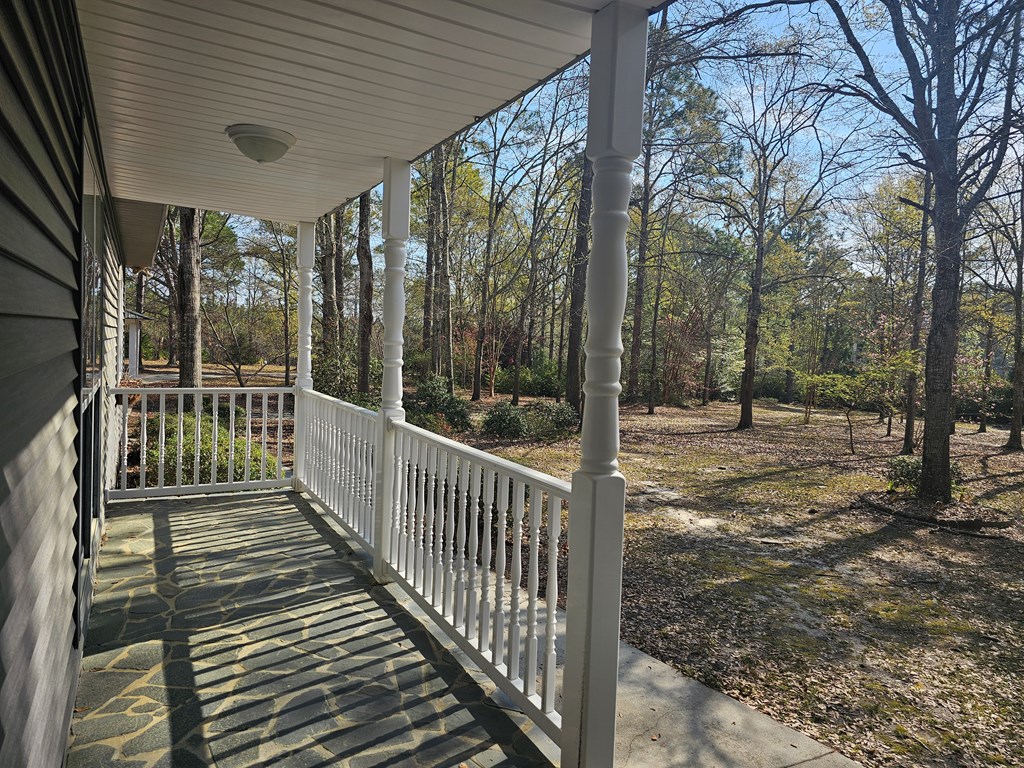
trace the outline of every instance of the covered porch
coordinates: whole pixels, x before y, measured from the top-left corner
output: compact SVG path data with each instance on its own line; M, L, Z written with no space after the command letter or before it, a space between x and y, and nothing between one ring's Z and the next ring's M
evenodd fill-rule
M564 767L611 765L614 753L619 610L625 487L617 466L621 324L626 302L626 234L632 164L640 149L648 14L658 3L647 0L566 4L544 1L498 11L484 4L437 3L428 13L416 3L300 4L292 15L250 3L224 3L221 17L190 3L191 27L162 3L83 0L79 5L85 47L93 75L106 165L115 193L153 202L205 207L298 223L298 353L296 387L268 389L111 389L116 461L108 470L110 500L275 489L304 493L345 533L368 563L369 574L344 576L347 548L333 565L317 564L339 578L340 594L320 583L308 598L346 602L348 579L363 580L358 602L375 600L369 581L399 591L524 717L528 728L543 732ZM408 425L403 408L405 292L412 160L431 146L529 89L591 49L587 153L594 163L591 261L588 330L582 463L570 484ZM384 265L382 407L375 413L315 392L312 371L316 218L381 180ZM175 636L174 622L206 622L196 636L216 644L240 632L257 631L265 603L238 601L263 580L254 574L249 585L195 587L176 598L168 616L135 617L131 603L102 616L85 641L114 654L105 644L147 627ZM316 687L292 714L279 695L265 695L251 707L280 738L261 750L294 750L296 762L331 758L329 748L298 750L291 730L311 739L319 726L346 734L344 702L316 727L301 720L335 693ZM114 696L136 724L148 717L138 706L166 708L170 729L186 740L203 725L222 727L223 705L205 701L205 679L218 686L216 673L180 658L170 668L200 676L195 702L141 703ZM236 152L223 135L224 126L257 121L290 132L296 147L278 163L256 165ZM157 582L140 586L144 604L159 609L180 568L173 550L202 535L169 521L152 523ZM483 704L479 745L500 750L478 760L526 759L508 716ZM273 525L243 510L223 529L201 521L208 538L229 547L234 525L255 525L249 534L274 539ZM204 744L171 742L208 762L223 741L203 735ZM468 711L448 686L424 709ZM250 553L244 547L236 564L226 553L209 553L213 561L237 575ZM78 726L115 723L86 702ZM429 741L412 722L398 749ZM73 754L110 746L76 736ZM381 606L351 620L383 621ZM388 631L372 640L386 650ZM166 651L185 654L188 642ZM367 755L351 764L377 764ZM369 38L380 55L363 48Z

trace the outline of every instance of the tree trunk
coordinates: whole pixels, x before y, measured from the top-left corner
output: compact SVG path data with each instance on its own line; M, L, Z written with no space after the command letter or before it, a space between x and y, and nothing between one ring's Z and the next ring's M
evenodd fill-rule
M651 353L650 376L648 398L648 415L654 415L656 404L657 358L657 329L659 318L660 305L663 287L664 257L663 253L659 253L657 281L652 314L651 339Z
M336 313L338 325L337 349L340 363L344 362L345 326L345 282L347 262L344 252L344 217L342 211L336 210L332 216L334 270L335 284L334 294L336 305Z
M964 230L958 211L958 186L954 178L943 173L935 176L935 230L936 262L935 283L932 293L932 319L926 347L925 390L925 413L920 496L927 500L950 501L952 493L950 475L950 427L953 411L953 393L952 389L959 322L959 307L962 249ZM957 168L955 138L952 148L947 150L952 156L946 168Z
M650 188L650 173L653 148L648 141L643 148L643 172L641 186L640 210L636 276L634 285L633 308L629 367L628 368L626 394L628 399L635 400L639 394L639 368L642 345L644 296L646 289L646 265L649 236L650 200L652 192Z
M457 179L454 163L450 180L447 174L447 159L452 153L452 145L447 141L443 146L441 170L438 192L437 239L438 255L437 280L435 299L441 302L440 314L441 326L440 332L434 335L435 348L433 352L435 368L447 379L449 393L454 395L455 385L453 343L451 282L450 273L451 256L450 251L450 224L449 203L452 192L446 180L454 187Z
M201 263L200 240L200 222L203 212L192 208L179 208L179 305L178 342L179 388L202 387L202 361L200 295Z
M531 243L529 247L530 255L530 263L527 290L526 295L521 302L517 325L516 354L514 363L512 397L512 405L519 405L520 399L522 362L526 336L526 320L532 309L532 298L537 289L538 260L537 260L535 243Z
M741 412L737 430L749 429L753 427L753 419L752 415L754 392L757 349L759 341L759 324L762 307L762 289L764 262L763 238L759 238L756 250L755 264L751 280L744 339L744 367L741 379L740 396Z
M144 314L146 274L143 270L137 273L136 285L135 306L135 311L140 315ZM138 349L138 369L140 373L145 371L143 360L141 337ZM169 317L174 313L168 312Z
M1014 362L1012 374L1012 408L1009 433L1005 451L1019 451L1024 450L1022 442L1022 425L1024 425L1024 296L1022 296L1022 280L1024 280L1024 248L1016 255L1017 261L1016 290L1014 300Z
M372 300L373 294L373 273L372 254L370 244L370 194L366 192L359 197L357 256L359 271L359 318L357 391L366 394L370 392L370 359L373 318Z
M992 359L994 344L994 320L990 317L987 325L985 341L982 395L980 404L979 425L978 432L983 433L987 432L988 411L992 373Z
M920 235L918 265L915 292L912 305L912 332L910 344L910 351L915 353L920 350L924 315L924 296L926 284L929 225L929 209L931 202L932 184L931 175L926 173L924 179L923 206ZM914 451L914 437L917 405L916 400L918 381L917 371L913 370L908 376L905 388L905 413L903 445L901 451L901 455L912 455Z
M339 328L337 310L334 244L330 226L330 218L324 217L317 223L320 245L320 275L322 291L322 349L321 353L324 358L337 355L337 349Z
M289 257L282 247L281 252L281 272L283 289L282 294L284 353L284 386L288 387L292 385L291 372L292 350L290 336L290 312L291 308L290 304Z
M713 341L710 326L711 317L707 321L707 327L705 332L704 345L705 358L704 363L704 377L702 391L702 397L701 406L708 406L710 402L710 395L712 382L713 348Z
M581 185L576 217L576 235L571 265L569 304L569 324L566 359L566 401L582 414L582 351L583 329L589 250L590 217L592 204L593 167L589 158L584 158Z
M444 171L441 153L437 147L431 152L430 163L430 178L428 190L426 213L426 256L423 295L423 312L421 346L422 351L430 356L432 369L434 361L434 289L437 278L435 271L438 258L437 251L438 232L439 192L443 191L444 183Z

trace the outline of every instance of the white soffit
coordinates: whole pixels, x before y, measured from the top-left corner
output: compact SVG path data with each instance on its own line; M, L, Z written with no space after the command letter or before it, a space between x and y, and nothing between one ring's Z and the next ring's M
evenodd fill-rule
M196 206L284 221L312 220L380 182L384 156L412 159L538 83L589 50L591 16L606 0L187 0L77 0L108 177L114 196L136 200ZM261 166L244 157L224 134L226 125L255 122L295 134L298 143L278 162ZM651 8L658 1L630 0Z

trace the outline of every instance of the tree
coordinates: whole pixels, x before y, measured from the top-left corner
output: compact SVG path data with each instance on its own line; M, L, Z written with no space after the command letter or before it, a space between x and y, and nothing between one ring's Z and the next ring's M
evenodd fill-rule
M788 229L824 207L853 165L848 139L827 131L824 124L832 101L829 95L805 85L815 72L809 71L801 56L785 55L795 42L786 39L776 46L777 55L738 61L739 95L722 99L727 112L723 127L727 139L733 140L743 153L741 164L720 167L720 179L711 184L712 194L704 198L720 206L729 220L739 226L753 253L744 333L744 363L740 389L740 418L736 429L750 429L753 425L753 406L766 259L779 244Z
M1007 297L1012 303L1012 333L1013 365L1011 378L1012 402L1009 436L1005 449L1009 451L1023 451L1022 426L1024 422L1024 159L1014 149L1014 156L1008 172L1001 177L996 188L997 194L983 205L979 213L980 226L988 242L991 260L984 271L972 270L976 277L980 278L989 290ZM990 365L988 349L985 362Z
M203 212L193 208L178 208L179 254L177 281L178 291L178 343L179 387L193 388L202 386L202 342L200 304L201 255L201 225Z
M565 389L567 402L582 414L583 331L587 273L590 249L590 218L592 202L593 165L589 158L582 154L582 173L575 218L575 237L570 266L570 297Z
M931 176L934 196L929 212L934 228L935 281L932 292L932 313L926 348L924 433L920 495L927 499L948 501L952 496L949 431L953 413L953 378L958 331L963 243L969 219L987 195L1000 170L1015 121L1020 117L1015 100L1017 89L1023 0L937 0L927 3L903 3L898 0L884 0L868 9L842 0L821 0L829 7L855 60L855 71L834 77L827 87L830 92L862 100L892 121L897 137L915 153L903 152L904 161ZM889 71L877 40L882 23L898 55L897 71Z
M370 362L373 316L373 265L370 241L370 192L364 192L359 198L358 211L357 259L359 272L359 285L358 358L357 391L366 394L370 392Z

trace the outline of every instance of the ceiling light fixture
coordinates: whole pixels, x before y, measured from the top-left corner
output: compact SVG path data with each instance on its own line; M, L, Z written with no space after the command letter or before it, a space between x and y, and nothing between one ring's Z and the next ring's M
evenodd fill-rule
M278 129L252 124L237 124L225 127L225 133L235 144L239 151L247 157L261 164L273 162L279 159L295 144L296 140L292 134Z

